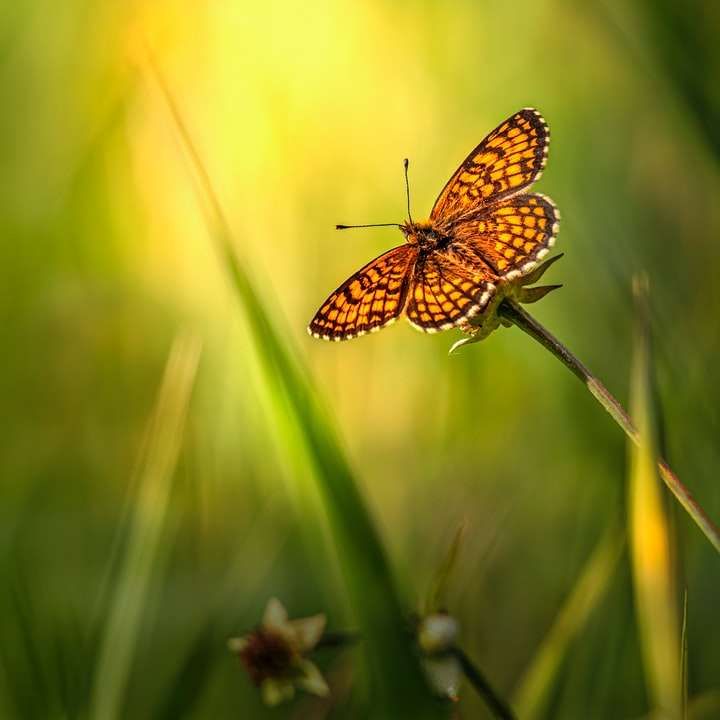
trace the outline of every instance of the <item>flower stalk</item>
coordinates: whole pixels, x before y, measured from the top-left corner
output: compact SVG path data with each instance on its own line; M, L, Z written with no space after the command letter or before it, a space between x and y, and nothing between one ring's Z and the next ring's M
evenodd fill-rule
M438 695L454 702L459 701L459 688L461 679L464 675L486 704L493 716L499 720L514 720L515 716L509 706L494 690L492 686L479 669L457 643L459 632L459 625L456 619L445 611L438 610L419 620L416 630L417 640L422 657L422 662L430 685ZM456 550L453 546L451 553Z
M514 300L507 298L498 306L498 314L502 319L515 325L543 346L565 365L588 389L593 396L611 416L633 443L638 444L639 437L636 427L626 410L597 377L564 345ZM679 502L718 552L720 552L720 531L663 458L658 458L658 468L662 479Z
M458 563L467 528L467 522L463 521L458 527L431 584L422 616L415 619L415 633L426 675L432 688L441 696L455 702L459 701L459 690L463 674L486 704L493 716L499 720L513 720L515 716L508 703L499 696L480 670L458 644L460 626L456 618L449 614L446 609L446 597L452 577Z
M499 720L515 720L515 715L508 705L494 690L482 673L461 648L455 646L450 651L452 655L458 662L464 675L478 693L483 699L495 718Z

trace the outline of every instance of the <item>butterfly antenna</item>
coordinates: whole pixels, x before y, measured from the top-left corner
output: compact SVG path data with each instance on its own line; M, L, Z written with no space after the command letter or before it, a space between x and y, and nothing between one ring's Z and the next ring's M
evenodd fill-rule
M358 228L381 227L393 226L394 227L401 227L400 224L394 223L385 223L381 224L369 224L351 225L337 224L336 227L337 230L341 230Z
M406 157L404 160L404 170L406 190L408 217L411 225L415 224L414 223L411 215L410 208L410 199L409 182L408 175L409 161Z
M403 225L396 223L383 223L379 224L369 224L351 225L337 224L335 229L340 230L359 228L380 227L386 227L390 226L399 227L403 227ZM404 167L406 190L408 215L411 226L413 223L410 211L410 199L408 173L409 161L406 157L404 160Z

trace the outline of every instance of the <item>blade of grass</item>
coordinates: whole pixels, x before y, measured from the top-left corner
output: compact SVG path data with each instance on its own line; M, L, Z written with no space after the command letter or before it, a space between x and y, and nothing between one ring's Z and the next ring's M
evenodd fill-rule
M591 613L600 602L607 589L623 550L624 540L616 526L607 529L590 556L571 593L556 617L553 624L520 682L514 696L513 705L519 718L530 720L542 716L562 662L572 641L581 631Z
M635 595L636 612L647 687L652 707L663 717L676 718L682 715L682 674L680 662L680 636L677 617L676 588L672 563L672 536L657 475L657 415L653 401L650 367L649 333L647 315L646 282L636 277L634 286L638 316L631 384L631 405L638 424L638 443L630 445L630 461L628 495L629 532Z
M423 678L418 660L406 633L404 615L383 546L358 488L328 412L307 369L292 346L289 336L278 329L255 286L247 269L236 253L231 230L211 181L171 92L149 48L148 66L160 88L199 183L201 192L200 203L207 213L208 229L237 296L253 341L253 346L262 375L262 383L270 388L276 401L270 409L274 416L273 430L283 433L283 444L291 448L300 438L328 515L342 567L347 590L364 639L366 675L372 700L373 718L410 716L417 718L443 717L447 712L433 698Z
M150 585L165 522L173 477L181 445L182 433L199 360L200 344L196 337L183 335L176 339L169 356L154 412L148 426L146 452L140 467L125 556L123 560L103 639L92 692L90 717L99 720L113 720L123 715L123 694L126 687L139 634L143 607Z
M687 720L688 716L688 699L689 695L688 680L688 650L687 627L688 597L686 588L683 598L683 608L681 638L681 655L682 691L682 719Z
M453 572L456 567L467 529L467 521L463 521L459 526L447 551L432 580L423 610L424 616L446 608L446 597Z
M556 338L534 318L515 302L502 301L497 313L515 325L546 348L583 382L593 396L634 443L638 443L638 432L632 420L619 401L615 398L598 378ZM720 553L720 530L713 522L694 498L688 489L680 480L664 459L658 457L657 463L662 479L716 550Z

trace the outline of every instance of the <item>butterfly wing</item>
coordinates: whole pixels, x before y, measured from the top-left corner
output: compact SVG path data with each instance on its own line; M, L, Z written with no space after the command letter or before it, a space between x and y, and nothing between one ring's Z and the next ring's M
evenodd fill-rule
M549 129L539 112L527 107L513 115L496 128L472 151L448 182L435 202L430 219L437 226L441 226L482 207L507 198L524 190L539 178L545 165L549 138Z
M378 330L394 322L404 309L413 268L417 257L417 247L409 244L404 244L385 253L372 261L352 276L327 298L309 325L308 332L316 338L337 341L345 340Z
M496 290L489 274L480 267L473 271L455 262L445 255L438 252L432 252L418 258L413 275L406 311L407 318L412 325L425 332L433 332L449 329L484 310Z
M458 221L453 227L453 239L445 251L454 261L468 267L489 267L497 277L507 280L523 275L532 269L553 245L559 229L559 213L553 202L542 194L524 193L479 211L472 217Z

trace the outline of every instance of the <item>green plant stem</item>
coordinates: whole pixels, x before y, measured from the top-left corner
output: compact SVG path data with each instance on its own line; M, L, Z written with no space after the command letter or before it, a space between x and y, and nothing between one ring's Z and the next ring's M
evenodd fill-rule
M453 647L450 652L458 661L465 676L485 702L495 717L501 720L515 720L515 715L506 702L501 698L497 694L481 672L462 649L458 647Z
M634 423L618 400L611 394L600 380L553 335L515 302L506 299L501 304L498 310L499 315L512 323L538 342L555 356L577 377L583 382L595 399L599 402L634 443L638 444L638 433ZM718 552L720 552L720 531L693 497L664 459L660 458L658 464L660 475L667 486Z

